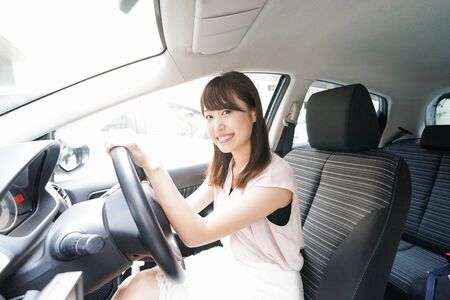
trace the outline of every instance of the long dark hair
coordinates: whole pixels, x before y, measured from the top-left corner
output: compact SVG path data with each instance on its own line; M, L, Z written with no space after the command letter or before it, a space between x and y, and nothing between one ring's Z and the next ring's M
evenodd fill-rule
M256 113L256 121L253 125L251 137L251 155L247 164L237 178L235 183L235 187L244 188L249 181L257 175L270 163L271 155L266 124L263 115L261 101L257 90L254 84L245 74L235 71L231 71L223 74L212 79L204 88L201 98L201 108L203 115L205 110L219 110L226 109L243 111L235 101L235 97L245 102L247 107ZM232 155L231 153L224 153L214 144L214 153L212 162L207 171L209 178L209 184L223 187L227 174Z

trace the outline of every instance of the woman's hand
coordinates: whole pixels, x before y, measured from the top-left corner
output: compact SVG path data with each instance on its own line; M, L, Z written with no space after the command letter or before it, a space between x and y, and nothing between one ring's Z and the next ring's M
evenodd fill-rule
M153 163L148 146L140 137L130 130L115 132L114 136L105 143L106 150L109 154L114 147L121 146L127 148L134 163L140 167L146 169L150 169L150 167Z

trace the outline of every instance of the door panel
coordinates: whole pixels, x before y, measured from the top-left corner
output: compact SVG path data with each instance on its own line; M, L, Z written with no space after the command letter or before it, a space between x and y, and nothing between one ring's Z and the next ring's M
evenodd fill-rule
M68 195L72 203L73 204L99 197L110 188L118 183L115 174L101 174L104 176L97 176L98 179L93 180L92 177L69 180L57 183ZM204 174L207 168L208 164L201 164L192 166L169 170L169 172L176 186L179 188L180 192L184 197L188 197L202 182L204 178Z

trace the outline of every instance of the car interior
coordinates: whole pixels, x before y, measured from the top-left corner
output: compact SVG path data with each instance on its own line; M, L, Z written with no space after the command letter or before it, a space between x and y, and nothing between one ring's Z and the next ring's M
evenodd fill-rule
M136 0L104 1L62 5L53 0L35 1L26 9L8 0L0 4L0 251L0 299L110 299L122 281L142 270L158 266L174 281L184 280L184 258L221 245L219 241L193 249L184 245L172 229L144 173L121 148L108 156L104 148L106 140L118 130L131 130L153 145L157 154L163 156L169 172L181 194L186 198L201 185L212 155L200 108L200 93L205 84L216 75L233 70L243 72L253 80L261 96L272 150L290 164L295 174L305 248L301 251L305 261L301 273L305 299L439 299L450 299L450 51L449 27L450 7L446 0L422 1L399 1L215 0ZM199 214L206 216L213 208L212 204Z

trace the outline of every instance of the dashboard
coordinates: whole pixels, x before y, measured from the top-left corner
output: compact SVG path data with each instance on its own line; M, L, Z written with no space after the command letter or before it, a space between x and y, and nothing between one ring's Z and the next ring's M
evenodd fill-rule
M149 251L140 240L139 228L134 219L122 191L118 189L104 197L82 202L65 207L65 195L51 181L61 150L60 142L43 140L0 147L0 299L11 299L19 297L29 291L43 290L58 274L77 271L83 271L83 286L86 292L94 291L121 273L131 265L132 261L150 255Z
M21 223L31 216L35 210L37 205L36 201L35 191L33 191L33 187L36 180L36 175L34 172L30 172L30 169L36 169L32 167L27 167L20 173L4 196L0 200L0 234L5 235L17 228Z
M53 141L36 141L3 147L0 148L0 163L1 167L0 176L0 288L1 286L1 279L9 275L26 259L37 243L45 237L45 233L56 217L61 207L60 197L49 181L58 159L60 151L60 143Z
M66 201L64 194L51 181L61 150L61 145L58 141L43 140L0 147L0 299L7 299L19 297L29 291L38 291L43 289L57 274L76 271L83 271L83 286L87 292L95 290L122 272L131 265L131 259L149 253L138 240L139 232L126 203L122 192L118 190L108 197L79 203L69 207L63 206ZM116 236L113 236L110 227L114 228ZM100 268L91 268L99 264ZM106 199L110 204L106 206ZM121 242L119 248L117 241Z

